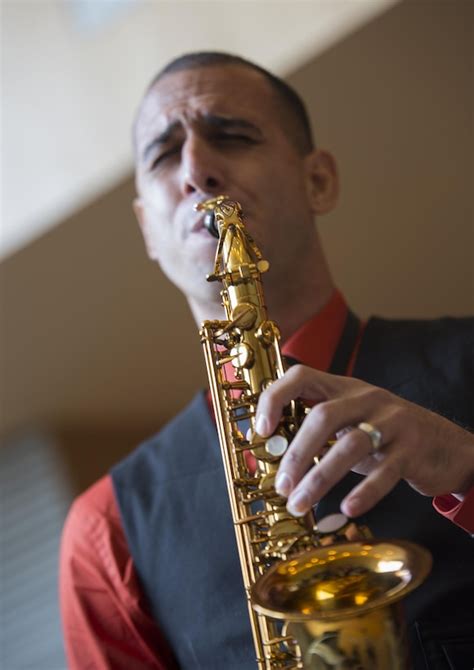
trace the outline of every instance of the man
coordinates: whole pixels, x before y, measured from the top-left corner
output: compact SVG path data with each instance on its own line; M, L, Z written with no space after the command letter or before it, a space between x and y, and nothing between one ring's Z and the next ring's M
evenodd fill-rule
M351 314L333 282L313 220L334 208L338 193L337 167L331 154L313 146L306 113L295 93L272 75L239 58L220 54L194 54L175 60L151 83L137 113L135 132L137 198L134 207L150 256L185 294L196 321L223 317L218 286L203 279L213 268L216 245L193 206L207 198L226 193L242 204L248 229L271 266L264 285L269 314L281 328L284 353L300 361L260 396L256 428L263 437L272 433L284 405L298 396L316 403L282 461L276 486L294 515L303 514L318 501L321 514L339 509L368 523L378 536L414 539L429 548L435 557L432 575L406 602L415 668L461 668L474 654L472 542L469 533L474 532L474 453L472 388L474 323L468 319L427 322L388 322L374 319L363 325ZM200 395L182 414L75 502L64 530L61 563L61 596L67 652L72 668L254 668L255 662L215 432L207 403ZM312 462L333 434L339 438L317 467Z

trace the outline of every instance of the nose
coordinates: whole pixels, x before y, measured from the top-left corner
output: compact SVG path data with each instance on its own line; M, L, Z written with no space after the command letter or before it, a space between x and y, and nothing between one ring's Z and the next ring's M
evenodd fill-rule
M181 167L182 173L181 180L182 182L181 187L184 195L188 195L196 192L201 192L204 194L214 195L220 193L224 187L224 181L222 161L217 151L211 147L205 138L201 138L193 134L187 137L181 149Z

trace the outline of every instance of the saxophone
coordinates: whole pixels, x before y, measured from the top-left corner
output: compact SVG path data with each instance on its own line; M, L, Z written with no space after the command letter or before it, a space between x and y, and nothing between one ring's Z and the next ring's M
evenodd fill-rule
M214 270L207 280L222 282L221 297L227 320L204 321L200 331L217 425L256 655L258 670L311 669L405 670L409 667L408 650L400 614L400 599L423 581L431 567L431 554L417 545L404 541L377 541L372 539L368 530L347 521L343 515L333 515L316 525L313 512L297 519L286 510L286 500L276 493L274 483L279 463L305 416L306 409L300 401L294 401L287 407L273 436L263 440L254 429L256 408L260 392L285 373L285 367L280 350L278 326L268 318L260 276L270 267L244 226L240 204L224 195L198 204L196 208L204 212L206 228L218 238Z

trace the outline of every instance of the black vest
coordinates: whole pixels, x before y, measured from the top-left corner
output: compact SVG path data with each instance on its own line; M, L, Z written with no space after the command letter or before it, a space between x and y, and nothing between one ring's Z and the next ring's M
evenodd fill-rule
M202 392L191 404L156 436L142 445L111 471L114 487L130 552L151 611L172 648L181 669L254 670L256 665L217 435ZM363 518L377 538L406 538L426 546L433 553L434 567L427 581L404 601L405 609L410 628L414 666L418 670L471 670L474 658L474 542L469 535L434 511L430 499L419 495L402 482ZM353 374L444 415L466 427L474 428L474 319L447 319L425 322L371 319L367 325ZM359 476L351 473L319 504L318 517L337 509L344 494L359 481Z

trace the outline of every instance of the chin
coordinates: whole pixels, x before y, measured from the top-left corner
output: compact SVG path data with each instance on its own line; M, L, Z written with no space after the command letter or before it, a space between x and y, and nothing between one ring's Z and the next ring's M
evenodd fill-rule
M188 263L170 268L170 272L165 272L169 280L183 293L186 298L192 298L203 302L220 300L220 291L222 287L220 282L207 282L206 277L214 271L214 258L205 261L202 257L191 259Z
M218 308L223 310L221 303L222 303L220 292L221 287L220 283L216 282L209 283L205 279L203 284L199 286L196 282L193 287L183 287L183 292L188 301L195 303L196 305L200 305L200 313L202 317L202 320L216 318L216 309ZM223 312L221 318L223 318Z

